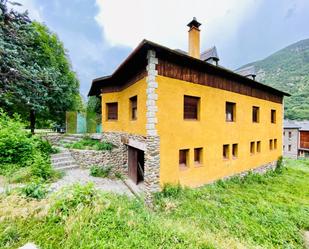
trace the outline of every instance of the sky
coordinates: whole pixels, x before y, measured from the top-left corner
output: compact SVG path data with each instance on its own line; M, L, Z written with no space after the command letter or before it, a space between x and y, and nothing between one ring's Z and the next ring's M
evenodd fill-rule
M80 93L86 97L91 85L92 79L113 73L116 68L144 38L172 48L178 48L187 51L188 43L188 29L187 25L195 16L201 24L201 51L215 45L217 48L221 65L231 69L235 69L245 64L265 58L274 52L297 41L309 38L309 0L15 0L24 6L18 7L20 11L28 10L31 19L41 22L47 25L51 31L57 34L66 49L73 68L80 81Z

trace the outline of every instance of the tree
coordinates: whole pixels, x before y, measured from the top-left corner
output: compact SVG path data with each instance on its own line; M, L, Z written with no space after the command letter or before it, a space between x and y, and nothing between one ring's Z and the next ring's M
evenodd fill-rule
M74 72L73 72L63 45L55 34L50 31L45 25L30 20L27 12L20 13L12 9L8 9L6 0L0 0L0 105L9 113L17 112L25 119L29 115L31 131L34 132L36 118L56 121L58 123L64 122L65 110L75 110L81 107L81 98L79 94L79 82Z

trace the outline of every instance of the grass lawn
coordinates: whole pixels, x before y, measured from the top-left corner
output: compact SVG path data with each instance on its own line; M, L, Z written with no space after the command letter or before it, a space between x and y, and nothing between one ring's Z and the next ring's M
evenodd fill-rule
M279 173L269 173L264 176L250 175L244 179L237 178L196 189L167 188L163 193L156 195L156 204L153 211L148 210L138 200L110 194L94 193L89 186L85 189L78 187L73 194L69 191L63 191L68 195L62 198L54 196L40 201L34 200L28 200L14 195L0 196L0 248L16 248L30 241L35 243L42 248L189 248L304 248L303 231L309 229L309 161L302 161L288 160L286 169Z

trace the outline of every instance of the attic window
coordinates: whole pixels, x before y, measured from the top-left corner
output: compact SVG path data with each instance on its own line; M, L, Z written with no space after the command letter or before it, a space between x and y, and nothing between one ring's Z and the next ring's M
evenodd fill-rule
M106 104L107 114L107 120L118 120L118 103L116 102L112 103L108 103Z
M199 106L200 98L198 97L188 96L184 96L184 119L191 120L198 120Z

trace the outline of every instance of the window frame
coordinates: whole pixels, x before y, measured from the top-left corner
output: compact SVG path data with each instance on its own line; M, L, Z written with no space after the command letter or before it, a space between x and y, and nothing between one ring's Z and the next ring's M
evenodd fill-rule
M225 103L225 118L226 122L236 122L236 103L227 101ZM228 118L230 113L231 113L231 118ZM230 108L227 107L231 107L231 111L230 109L229 111Z
M276 150L277 148L277 139L273 139L273 149Z
M261 141L257 141L256 144L256 152L259 153L261 152Z
M197 96L184 95L183 102L183 119L186 120L192 121L196 120L196 121L200 120L200 102L201 98ZM193 108L196 109L193 113L195 114L193 114L191 113ZM192 104L192 102L195 102L196 100L196 103ZM193 107L191 106L196 105Z
M138 98L136 94L135 96L134 96L130 98L129 97L130 105L130 120L132 121L136 121L138 118L138 113L137 115L138 107Z
M260 121L260 107L256 106L253 106L252 109L252 122L255 123L259 123Z
M194 164L197 165L201 165L203 162L203 148L201 147L197 147L199 148L194 148ZM196 160L196 157L198 157L198 160Z
M269 149L272 150L273 150L273 139L270 139L269 142Z
M118 121L118 102L108 102L110 103L106 103L106 121ZM116 112L115 113L117 114L111 113L115 115L115 118L111 118L110 115L111 115L110 110L111 110L111 106L113 106L113 105L117 107L112 107L116 109Z
M254 155L256 150L255 147L255 141L251 141L250 144L250 155Z
M271 123L276 124L276 110L275 109L271 109Z
M238 158L238 143L234 143L233 145L232 143L232 158L234 159Z
M230 149L229 144L224 144L223 147L223 151L222 155L224 160L229 160L230 156Z
M189 149L180 149L179 152L179 168L188 168L189 166L189 151L190 153ZM183 153L185 160L184 164L182 161L184 161L180 159L182 159L182 155L181 154Z

